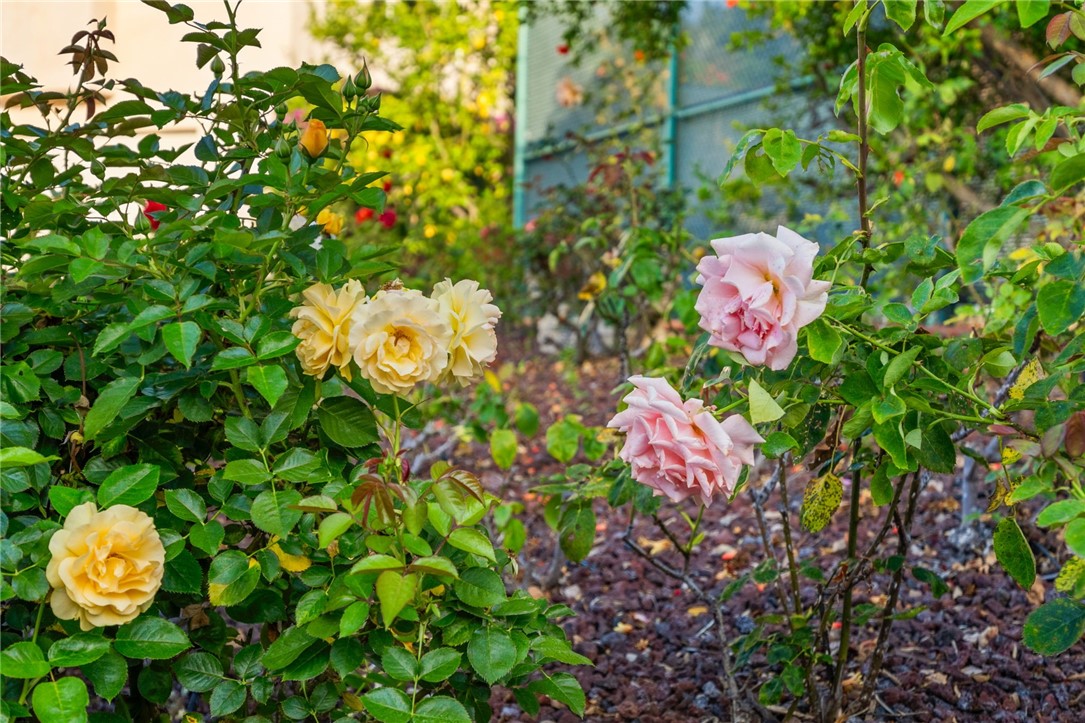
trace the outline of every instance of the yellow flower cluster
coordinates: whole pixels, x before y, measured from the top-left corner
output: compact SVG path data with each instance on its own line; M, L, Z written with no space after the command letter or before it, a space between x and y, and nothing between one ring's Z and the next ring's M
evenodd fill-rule
M290 312L297 319L291 331L301 340L296 352L305 373L319 378L334 366L347 380L351 378L351 361L379 393L405 395L422 383L447 381L454 378L462 384L482 374L485 367L495 359L497 352L496 325L502 313L492 302L492 295L474 280L462 280L454 284L447 279L436 285L428 298L418 290L406 289L397 281L384 287L370 298L366 297L358 281L348 281L338 292L325 284L316 284L303 292L304 304Z

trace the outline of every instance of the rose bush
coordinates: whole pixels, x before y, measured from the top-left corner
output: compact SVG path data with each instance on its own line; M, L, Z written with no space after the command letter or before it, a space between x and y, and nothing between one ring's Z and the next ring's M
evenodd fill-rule
M434 382L475 379L494 356L498 310L475 281L439 287L436 299L383 282L396 246L346 245L339 239L342 209L358 205L384 213L383 172L356 170L347 160L354 142L368 134L401 130L384 116L364 70L344 78L329 65L240 72L238 53L259 43L259 29L240 27L230 3L227 22L199 22L185 5L148 0L171 23L184 25L199 66L209 68L207 90L190 95L108 77L112 34L102 21L77 34L64 52L75 60L76 86L68 95L48 91L14 62L0 60L3 88L11 95L2 119L5 163L0 179L0 275L0 517L3 620L0 630L0 718L73 723L104 715L116 720L152 720L175 714L253 721L369 718L387 722L486 720L492 685L506 685L528 711L545 695L582 714L586 700L575 679L552 664L583 664L556 622L570 610L507 588L502 574L516 562L489 534L488 514L499 502L472 474L440 460L425 464L403 444L425 421L422 405ZM171 149L168 135L180 122L202 130L193 144Z
M1025 647L1046 656L1073 649L1085 632L1085 515L1081 372L1085 339L1085 231L1080 213L1085 167L1082 109L998 106L976 120L976 133L1011 123L1004 140L1010 156L1032 143L1027 160L1036 176L1019 180L997 206L970 218L957 238L944 239L927 231L931 218L921 213L901 223L892 182L880 183L868 161L889 151L885 142L913 106L928 107L932 83L900 44L900 32L916 24L919 3L859 1L837 9L845 36L854 38L854 58L840 80L837 113L849 112L850 131L834 128L809 140L786 128L752 128L738 142L719 179L722 184L741 163L750 183L781 185L790 196L802 171L819 182L847 169L834 189L854 184L854 231L819 250L788 229L716 240L697 266L696 318L674 310L688 331L705 330L697 341L680 334L666 342L675 355L645 356L636 366L656 377L632 376L627 408L611 423L627 433L620 444L587 428L573 438L572 455L588 436L614 450L593 470L573 464L564 481L541 488L557 498L549 516L564 524L563 548L576 560L588 555L594 533L591 498L602 496L659 526L678 562L649 550L627 532L624 543L714 612L716 630L729 631L734 617L727 603L744 585L755 583L765 592L751 622L719 636L719 671L734 721L769 719L777 712L829 722L871 714L895 620L921 614L929 599L947 594L948 561L914 559L917 512L936 475L954 475L961 459L989 465L991 549L1015 584L1043 600L1019 630ZM717 423L727 411L747 418L760 438L754 467L744 465L730 498L746 492L760 534L761 558L744 570L692 568L693 551L703 537L704 494L693 494L687 453L703 449L683 406L692 401ZM1082 58L1064 47L1068 38L1085 34L1081 8L1021 2L1012 23L1036 28L1055 53L1044 59L1043 77L1061 72L1082 85ZM947 37L966 34L965 26L1000 4L972 0L947 11L940 3L923 3L923 22ZM673 504L688 529L676 529L660 513L660 489L686 500ZM831 554L830 520L846 513L847 531L838 556ZM941 325L954 309L967 330L952 336ZM990 463L971 446L981 442L995 447L998 461ZM1044 530L1057 531L1043 540L1043 558L1033 552L1033 539ZM901 226L924 228L911 235L892 232ZM868 42L878 23L885 42Z

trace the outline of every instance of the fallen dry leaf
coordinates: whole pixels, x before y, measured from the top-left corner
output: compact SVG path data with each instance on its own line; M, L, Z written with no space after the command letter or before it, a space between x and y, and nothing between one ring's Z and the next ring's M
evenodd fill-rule
M697 617L708 613L708 606L694 606L687 609L687 614L691 617Z
M935 671L924 671L926 675L925 679L929 683L940 685L948 685L948 677L943 673Z
M672 548L673 546L670 540L666 538L658 540L653 540L644 536L637 538L637 544L646 549L651 556L655 556Z
M633 630L633 626L625 622L621 622L613 627L614 631L624 635L629 633Z

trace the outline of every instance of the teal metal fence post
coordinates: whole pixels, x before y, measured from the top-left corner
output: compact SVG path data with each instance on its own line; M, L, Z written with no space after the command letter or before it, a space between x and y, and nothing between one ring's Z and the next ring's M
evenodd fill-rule
M514 128L514 167L513 192L513 224L516 229L524 228L526 214L525 203L527 115L528 69L527 55L529 38L526 7L521 7L519 14L518 41L516 69Z
M665 168L665 183L667 189L674 189L677 181L677 132L679 93L679 64L678 35L681 31L681 25L680 20L675 26L669 61L668 100L666 115L662 128L663 135L662 139Z

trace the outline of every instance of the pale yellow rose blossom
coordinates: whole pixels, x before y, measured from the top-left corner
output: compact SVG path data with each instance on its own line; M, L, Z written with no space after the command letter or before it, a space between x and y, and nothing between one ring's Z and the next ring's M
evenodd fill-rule
M465 279L453 284L449 278L434 286L432 297L438 304L442 314L450 325L453 335L449 349L450 361L445 377L454 377L464 385L471 379L482 374L484 367L493 362L497 354L497 339L495 327L501 316L500 308L491 303L492 295L488 290L482 289L477 281Z
M149 608L161 584L164 571L165 551L152 519L142 511L126 505L116 505L99 512L92 501L71 509L63 528L54 533L48 546L52 555L45 575L54 589L50 601L53 612L59 619L78 620L82 630L127 623Z
M448 366L452 330L441 311L439 304L416 290L404 289L396 282L355 308L350 328L350 345L361 374L370 381L374 389L380 393L406 395L419 383L437 381Z
M292 328L292 333L302 341L295 351L305 373L321 379L329 367L335 367L346 380L351 380L351 347L349 339L352 311L366 300L364 289L357 280L350 280L337 292L329 284L317 283L303 292L304 304L291 310L291 316L297 319Z

